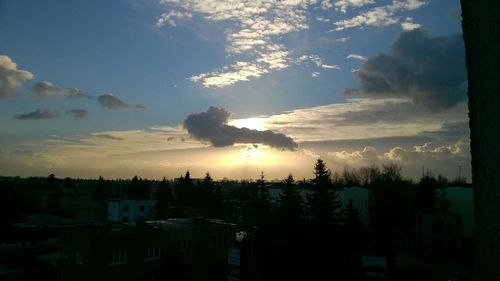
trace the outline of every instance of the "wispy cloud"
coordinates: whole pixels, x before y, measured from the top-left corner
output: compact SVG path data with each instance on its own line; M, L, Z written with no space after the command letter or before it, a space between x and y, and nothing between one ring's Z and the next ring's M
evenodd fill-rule
M399 19L397 15L399 12L404 11L414 10L419 8L426 4L426 2L422 0L404 0L406 1L393 0L391 4L383 6L376 7L366 11L362 12L356 16L351 18L338 21L334 23L337 31L343 30L349 28L369 26L376 27L386 26L398 23Z
M348 8L358 8L366 5L375 3L375 1L373 0L336 0L334 6L335 4L335 9L342 12L342 13L346 13Z
M0 99L9 96L14 95L23 82L33 79L33 74L28 71L22 70L17 69L17 64L12 61L10 57L4 55L0 55Z
M106 94L99 96L97 99L98 103L103 107L114 110L116 110L128 108L145 109L145 107L141 105L135 104L130 104L123 101L123 100L116 96L112 94Z
M22 120L33 120L48 119L52 119L60 116L60 114L56 112L53 111L36 109L35 111L24 114L19 114L14 116L15 119Z
M367 58L361 55L357 54L348 54L350 55L346 56L346 59L352 59L363 60L363 61L367 60Z
M167 25L173 17L183 17L187 15L198 14L207 20L217 22L222 21L231 23L233 27L226 32L226 52L232 56L242 56L242 59L235 59L234 63L209 72L193 75L189 80L199 82L206 87L220 88L229 86L241 81L246 81L257 78L274 70L284 69L289 66L292 60L291 55L284 45L274 42L275 39L286 34L309 28L307 21L307 7L317 2L312 0L282 1L271 0L267 1L255 1L251 0L237 1L228 0L214 1L192 0L163 0L159 2L169 7L169 11L163 14L157 22L157 26Z

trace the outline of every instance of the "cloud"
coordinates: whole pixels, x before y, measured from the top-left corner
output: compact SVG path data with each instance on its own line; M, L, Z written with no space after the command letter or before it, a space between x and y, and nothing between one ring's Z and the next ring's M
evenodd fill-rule
M390 97L410 98L415 104L433 110L439 110L453 106L466 100L466 76L465 55L463 39L461 33L445 37L433 37L420 28L407 32L401 33L392 45L392 54L381 54L371 57L361 65L356 75L359 80L359 89L348 89L343 93L352 96L361 96L373 98Z
M325 69L335 69L339 70L342 68L338 65L334 65L322 64L321 67Z
M416 29L421 27L421 25L412 21L414 20L410 17L407 17L404 22L401 23L401 26L404 31L408 31Z
M350 55L346 56L346 59L354 59L366 61L367 59L367 58L361 55L357 54L348 54Z
M175 11L170 11L172 12L165 13L160 16L155 25L159 28L167 24L173 27L177 27L177 23L174 20L174 18L180 19L187 18L192 18L192 14L187 12L181 13L183 12Z
M320 76L322 74L319 72L312 72L311 75L313 78L316 78Z
M45 110L36 109L35 111L24 114L20 114L13 117L16 119L21 120L28 120L47 119L52 119L58 117L59 117L60 114L56 112Z
M337 31L338 31L350 28L367 26L378 27L386 26L398 23L400 19L395 15L402 11L407 11L416 9L426 4L426 2L421 0L407 0L405 1L393 0L391 4L377 7L363 12L354 17L347 19L341 20L334 23ZM354 1L345 1L348 2L356 2Z
M86 117L88 113L88 111L84 109L72 109L68 111L65 113L72 115L73 117L73 119L82 119Z
M171 19L199 16L210 22L225 22L230 24L231 28L226 28L226 51L229 57L233 57L235 62L214 70L190 76L189 80L201 83L204 87L223 88L239 82L258 78L273 71L287 68L293 60L290 53L284 45L273 42L284 35L293 32L308 29L307 14L308 7L318 3L314 0L296 0L280 1L276 0L264 1L244 0L240 1L226 0L215 1L195 0L163 0L159 2L168 7L168 11L161 15L156 24L159 28L167 24L173 26L177 25Z
M342 13L346 13L348 8L351 7L358 8L363 6L366 5L375 3L375 1L373 0L337 0L335 3L335 9L342 12Z
M33 79L33 74L27 71L17 69L17 64L12 61L9 57L4 55L0 55L0 99L9 96L14 95L17 90L25 80L26 81Z
M93 98L87 94L83 90L76 88L67 88L55 85L48 81L42 81L37 83L33 86L32 91L36 97L43 99L47 98L50 96L55 96L65 98Z
M317 20L317 21L325 23L330 22L330 19L320 16L318 16L314 18Z
M199 140L205 141L209 141L213 146L218 147L230 146L239 143L259 143L278 148L293 150L297 148L297 145L292 138L280 133L276 133L269 130L263 131L253 130L246 128L238 128L227 124L229 120L230 113L224 109L220 109L215 107L211 107L205 112L190 114L185 120L183 124L191 136Z
M457 122L461 124L467 120L467 104L464 102L452 107L435 112L430 112L417 106L409 99L386 98L382 99L366 99L351 99L344 103L337 103L307 108L298 109L267 117L263 122L266 128L279 131L291 137L298 142L338 140L347 139L365 139L414 136L424 134L428 136L444 130L443 124Z
M129 108L145 109L145 107L141 105L136 104L136 105L126 103L118 97L112 94L103 94L105 95L100 95L97 99L97 100L101 105L103 107L114 110Z

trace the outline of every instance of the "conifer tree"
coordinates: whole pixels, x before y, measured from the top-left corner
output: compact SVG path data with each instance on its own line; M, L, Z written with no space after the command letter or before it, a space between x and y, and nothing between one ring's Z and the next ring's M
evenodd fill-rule
M292 175L290 174L284 181L285 186L280 194L279 205L277 212L278 222L282 228L287 229L295 229L302 223L304 214L303 205L303 201L298 190L297 189L295 181Z
M313 221L313 226L317 228L321 231L331 230L339 225L340 221L340 209L341 205L338 198L338 195L332 185L331 178L331 173L322 159L318 159L314 168L314 174L315 176L312 180L314 191L308 198L308 202L310 215Z
M168 181L164 177L158 186L158 190L156 194L156 204L152 216L156 219L163 219L168 218L171 214L170 210L174 203L175 202L173 194Z

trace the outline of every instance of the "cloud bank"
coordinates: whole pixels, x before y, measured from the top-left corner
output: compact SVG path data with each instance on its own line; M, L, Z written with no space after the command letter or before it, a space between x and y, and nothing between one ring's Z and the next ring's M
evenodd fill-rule
M184 122L184 127L193 138L204 141L210 142L213 146L218 147L230 146L237 143L260 143L272 147L292 150L296 149L298 145L294 142L292 138L280 133L276 133L269 130L263 131L253 130L246 128L238 128L227 124L229 120L230 113L224 109L220 109L215 107L211 107L205 112L197 113L189 115Z
M14 95L17 90L23 82L33 79L33 74L27 71L17 69L17 64L10 59L10 57L4 55L0 55L0 99L9 96Z

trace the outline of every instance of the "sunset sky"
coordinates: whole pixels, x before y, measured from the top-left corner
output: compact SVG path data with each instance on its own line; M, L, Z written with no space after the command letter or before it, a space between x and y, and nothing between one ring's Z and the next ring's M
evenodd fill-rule
M460 167L463 176L470 180L470 160L464 48L461 33L460 4L458 0L412 0L390 1L366 0L81 0L0 0L0 176L46 176L53 172L57 177L130 178L135 175L148 178L175 177L189 169L194 177L202 177L208 170L215 178L256 179L263 170L268 179L280 179L291 173L297 178L311 178L314 161L321 156L332 170L393 162L401 165L405 176L417 179L425 169L454 179Z

